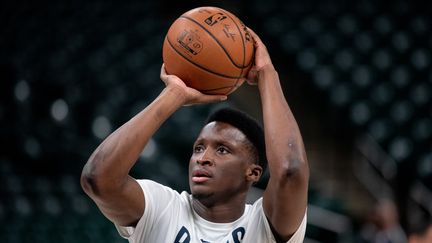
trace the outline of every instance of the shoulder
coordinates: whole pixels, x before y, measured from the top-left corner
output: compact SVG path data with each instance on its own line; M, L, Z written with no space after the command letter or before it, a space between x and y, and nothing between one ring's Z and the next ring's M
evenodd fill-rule
M161 228L169 223L173 223L179 218L183 219L186 217L180 217L177 215L186 215L190 214L189 209L190 209L189 202L189 194L186 192L179 193L175 190L169 187L148 179L139 179L141 180L136 180L144 192L145 200L145 209L143 215L135 227L123 227L116 225L117 229L121 236L128 239L132 242L140 242L148 237L152 237L161 238L160 234L165 234L168 232L158 233L159 231L153 231L154 228Z
M183 202L188 202L189 200L189 195L188 193L184 191L180 194L179 192L175 190L170 187L166 186L154 181L146 179L141 179L136 181L138 182L144 193L145 199L149 204L160 201L168 202L174 199L175 200L179 200Z
M147 194L163 193L178 194L178 192L171 188L154 181L146 179L137 180L138 183L146 195Z
M144 189L148 189L146 188L153 189L151 188L160 189L168 189L172 190L171 188L163 185L155 181L147 179L137 179L138 184Z

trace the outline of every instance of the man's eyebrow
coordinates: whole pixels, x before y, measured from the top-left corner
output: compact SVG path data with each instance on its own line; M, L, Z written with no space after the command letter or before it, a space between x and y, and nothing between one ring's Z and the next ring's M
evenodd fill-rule
M213 142L218 145L223 145L231 147L235 146L236 145L229 140L225 139L210 139ZM194 143L194 145L202 143L204 141L208 141L209 139L201 138L197 138ZM240 142L244 142L242 141L237 141Z
M217 142L216 143L219 145L222 145L230 147L234 147L236 145L229 140L225 140L219 139L215 141ZM239 142L241 142L240 140Z

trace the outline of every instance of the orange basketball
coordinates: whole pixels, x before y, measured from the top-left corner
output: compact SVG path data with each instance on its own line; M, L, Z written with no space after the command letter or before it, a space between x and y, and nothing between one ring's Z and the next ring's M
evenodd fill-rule
M254 49L253 41L251 36L245 25L233 14L223 9L215 7L200 7L191 10L185 13L175 20L169 29L163 44L163 59L167 73L175 75L179 77L189 86L207 94L229 94L236 90L244 81L247 74L253 63Z

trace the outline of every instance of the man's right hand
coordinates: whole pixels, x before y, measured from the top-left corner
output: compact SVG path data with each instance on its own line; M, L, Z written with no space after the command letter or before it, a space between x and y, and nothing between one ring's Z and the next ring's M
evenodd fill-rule
M267 48L260 38L252 29L248 28L248 30L252 36L254 43L255 51L255 55L254 64L248 73L246 81L251 85L257 85L259 80L259 76L261 72L270 71L275 71L269 54Z
M187 86L185 84L180 78L174 75L171 75L166 72L165 66L166 65L162 64L160 76L161 80L166 84L166 88L173 88L174 92L178 93L179 97L183 99L183 104L184 106L196 104L210 103L215 102L219 102L227 99L227 95L210 95L204 94L197 90Z

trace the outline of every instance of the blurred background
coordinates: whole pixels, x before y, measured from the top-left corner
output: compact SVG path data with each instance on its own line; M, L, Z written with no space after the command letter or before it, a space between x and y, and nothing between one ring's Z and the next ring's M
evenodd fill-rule
M295 0L291 1L183 1L58 1L43 0L39 1L7 1L0 4L0 242L10 243L27 242L127 242L119 237L113 225L100 213L95 205L82 191L79 184L81 170L91 153L105 137L151 102L164 87L159 77L163 39L171 23L184 12L195 7L209 5L221 7L233 13L259 34L267 46L282 80L285 94L302 131L311 167L307 237L305 242L374 242L372 238L393 237L392 242L407 242L407 238L430 222L432 211L432 60L431 7L426 1L316 1ZM182 108L164 124L143 152L131 174L137 178L149 178L179 190L189 190L186 167L194 139L209 111L218 106L233 106L244 110L261 120L260 102L256 87L242 85L225 103ZM264 185L258 185L257 194Z

